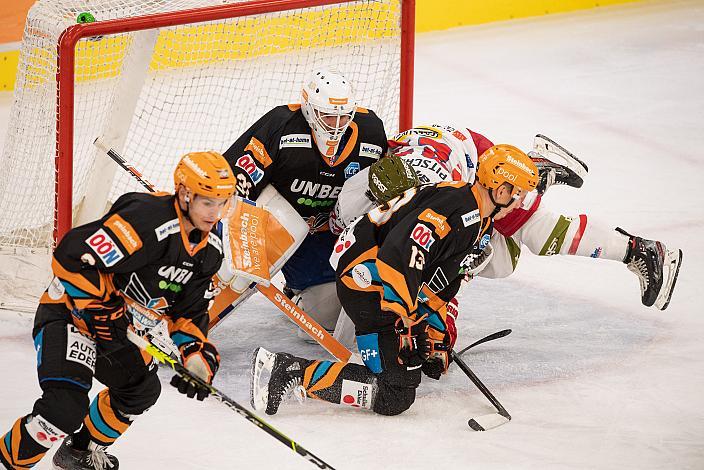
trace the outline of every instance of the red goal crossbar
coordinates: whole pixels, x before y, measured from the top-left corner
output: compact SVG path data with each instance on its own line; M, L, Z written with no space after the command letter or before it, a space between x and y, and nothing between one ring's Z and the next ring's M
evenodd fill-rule
M351 3L359 0L256 0L248 2L158 14L72 25L63 31L59 38L58 45L56 146L55 169L54 244L58 243L62 237L72 227L72 215L74 123L75 48L79 40L89 37L129 32L254 15L336 4ZM410 128L412 123L415 12L415 0L399 0L401 4L400 99L399 125L401 130Z

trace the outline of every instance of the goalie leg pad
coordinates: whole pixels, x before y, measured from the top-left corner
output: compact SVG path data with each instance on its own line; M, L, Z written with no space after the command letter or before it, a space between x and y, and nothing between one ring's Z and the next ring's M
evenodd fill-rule
M336 284L333 282L312 286L301 291L293 290L295 296L291 299L313 319L329 332L333 332L337 323L342 307L337 297ZM305 339L310 339L303 331L299 330L299 336Z

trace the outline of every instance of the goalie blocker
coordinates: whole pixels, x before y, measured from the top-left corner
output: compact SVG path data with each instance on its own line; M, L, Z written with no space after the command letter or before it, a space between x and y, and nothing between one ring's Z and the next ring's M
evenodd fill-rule
M223 220L224 261L214 280L216 289L214 301L209 310L209 329L212 330L240 304L255 292L257 283L268 287L272 277L279 272L285 263L298 248L308 233L308 226L305 222L273 186L269 185L262 192L256 202L237 197L234 205L227 218Z

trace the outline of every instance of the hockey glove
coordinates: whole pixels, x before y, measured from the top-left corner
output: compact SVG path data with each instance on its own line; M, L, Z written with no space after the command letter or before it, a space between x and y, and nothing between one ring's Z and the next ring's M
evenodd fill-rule
M414 321L406 317L402 317L397 320L395 324L395 331L399 339L399 344L398 363L406 367L408 371L420 368L429 356L431 349L430 340L428 336L428 324L425 320L425 315L419 319Z
M195 341L184 344L180 347L183 363L186 368L196 376L200 378L207 383L211 384L214 376L219 367L220 357L218 352L214 345L210 342ZM174 375L171 381L171 385L177 388L180 393L187 395L188 398L197 398L200 402L209 395L210 390L187 378L179 375Z
M430 327L428 331L431 348L428 359L423 363L422 370L428 377L439 380L440 376L446 372L451 362L451 357L450 352L454 346L457 336L457 331L455 323L458 313L458 304L456 298L452 298L446 306L447 314L445 321L446 327L446 331L442 332Z
M103 308L99 309L88 309L82 310L74 308L72 315L80 321L73 321L79 329L90 336L98 340L105 342L126 342L127 329L131 322L125 313L126 309L123 301L119 296L114 296L109 301L102 304Z

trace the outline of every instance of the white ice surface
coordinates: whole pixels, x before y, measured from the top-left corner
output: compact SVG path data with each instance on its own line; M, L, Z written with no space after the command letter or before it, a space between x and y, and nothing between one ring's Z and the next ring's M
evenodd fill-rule
M591 259L523 257L515 275L503 281L478 281L461 294L460 347L484 335L503 328L513 328L513 334L465 355L465 359L513 416L512 422L483 434L470 431L466 420L492 411L492 407L456 367L441 382L423 381L412 409L397 417L384 417L314 402L285 406L267 421L337 468L469 469L703 469L704 465L704 314L699 289L704 269L702 187L704 173L704 4L698 0L638 4L426 34L417 37L415 109L416 123L452 121L469 126L495 140L528 148L535 132L549 135L586 160L591 170L583 189L554 188L544 202L555 210L582 212L684 250L684 262L671 306L664 313L641 306L636 278L619 263ZM183 398L165 383L161 399L112 448L124 469L161 468L311 468L307 462L228 409L214 402L200 403ZM223 357L216 385L242 404L248 403L248 362L256 345L312 357L326 357L320 349L298 342L289 322L265 299L258 295L213 334ZM30 319L5 313L0 316L0 432L6 431L17 417L30 411L38 392ZM9 97L0 95L2 126L6 126ZM48 457L35 468L50 468Z

